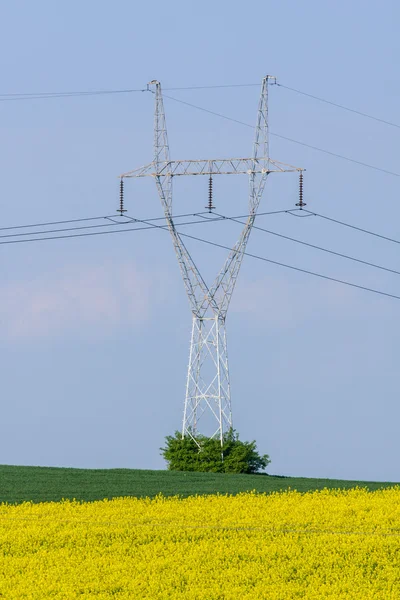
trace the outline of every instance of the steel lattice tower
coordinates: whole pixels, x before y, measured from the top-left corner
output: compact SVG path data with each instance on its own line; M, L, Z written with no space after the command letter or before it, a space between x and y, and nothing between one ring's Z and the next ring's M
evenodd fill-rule
M302 172L302 169L269 159L268 112L268 86L275 77L265 76L262 81L257 117L252 158L239 158L173 161L170 156L161 85L158 81L151 81L147 88L155 94L154 141L154 161L148 165L121 175L121 179L150 176L154 178L172 240L192 312L192 329L182 430L182 435L195 437L199 430L199 420L206 413L213 424L211 436L220 438L222 444L224 433L233 427L226 330L226 317L246 248L268 175L272 172ZM230 252L223 266L212 285L208 286L176 229L172 212L172 182L174 177L182 176L247 174L249 178L248 216L238 241Z

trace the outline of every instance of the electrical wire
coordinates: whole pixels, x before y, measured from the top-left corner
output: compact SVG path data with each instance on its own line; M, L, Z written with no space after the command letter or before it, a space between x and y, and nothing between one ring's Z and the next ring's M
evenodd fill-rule
M120 218L120 215L115 214L113 215L104 215L93 217L63 220L3 227L0 227L0 231L17 230L26 228L31 229L38 227L43 227L100 220ZM396 244L400 244L400 240L395 239L376 232L371 231L322 214L307 210L303 208L302 212L331 222ZM278 214L295 214L299 212L299 208L264 212L257 213L257 217ZM186 213L174 215L174 219L192 217L204 214L210 214L206 211L202 213ZM30 232L27 234L18 234L21 235L39 235L54 232L52 231L47 230L38 232ZM115 223L121 226L132 223L135 219L125 216L129 221ZM231 217L224 216L224 219L233 219L248 218L248 214ZM149 222L154 222L164 220L165 216L153 218L145 220ZM6 237L13 237L11 236L0 236L0 239ZM111 224L101 224L105 227ZM56 229L55 232L64 230ZM70 228L71 231L76 228ZM272 235L276 232L270 232ZM98 227L98 224L93 227Z
M89 225L83 226L52 229L45 230L32 232L32 231L27 232L23 233L16 233L12 234L0 235L0 239L9 238L19 238L27 236L37 235L46 235L52 233L59 233L84 230L101 228L117 226L122 226L133 223L131 218L130 220L122 222L111 221L111 220L107 223L103 223L94 225ZM103 217L106 219L111 219L110 217Z
M328 221L344 226L363 233L391 242L396 244L400 244L400 240L394 239L381 234L364 229L330 217L303 209L306 212L313 216L315 216Z
M4 102L26 100L31 100L48 99L59 98L82 97L106 95L120 94L140 92L146 92L149 90L145 89L132 89L110 90L83 91L81 92L64 92L34 93L12 94L0 94L0 102Z
M41 231L31 231L23 233L0 235L0 239L5 238L21 237L33 235L45 235L51 233L65 232L116 226L122 226L131 224L137 220L126 215L122 216L128 221L114 221L115 218L121 218L121 215L109 215L105 216L59 221L37 224L15 226L0 228L0 231L28 228L33 229L34 227L55 225L106 219L111 222L94 225L67 228ZM287 210L271 211L259 213L258 216L262 216L286 213L293 213L300 209L289 209ZM209 211L196 213L186 213L172 216L175 219L200 216L204 214L209 214ZM147 219L146 222L153 222L165 219L165 216ZM246 218L250 215L244 214L233 218ZM216 219L208 219L209 221L220 220L221 216ZM178 225L183 225L183 223L178 223ZM194 222L190 222L189 224L194 224Z
M322 247L263 228L257 225L253 225L254 229L303 245L365 265L399 275L400 271L395 270ZM43 235L47 235L51 233L63 233L71 231L77 231L115 226L122 227L133 223L137 220L130 217L123 217L129 220L122 222L103 223L95 225L31 232L14 234L0 235L0 239L9 238ZM48 222L46 223L16 226L5 228L0 228L0 231L5 230L13 230L21 228L32 228L38 226L45 226L81 222L104 219L111 219L118 218L119 215L104 216ZM205 221L212 222L222 220L229 220L244 225L244 222L238 219L247 218L248 214L235 216L231 217L214 213L218 218L206 218L202 215L209 215L208 211L203 213L186 213L174 216L175 219L202 216ZM400 244L400 241L343 222L320 214L302 209L310 216L316 216L327 220L395 243ZM292 214L299 211L299 209L290 209L285 210L262 212L257 214L258 217L277 214ZM156 218L146 219L145 222L150 224L164 219L164 217L158 217ZM178 226L198 224L204 221L189 221L184 223L177 223ZM26 241L33 241L37 238L33 238ZM136 227L128 231L140 229ZM59 239L57 236L50 239Z
M54 240L75 238L92 236L113 234L127 232L146 230L157 228L166 229L167 226L158 226L148 221L144 221L137 219L132 219L132 222L139 223L149 223L148 226L142 227L127 228L114 230L100 231L77 234L79 233L57 236L50 236L39 238L40 237L32 238L16 239L0 241L0 245L10 244L25 243L45 241ZM203 224L207 222L203 219L200 220L184 222L179 224L180 226L198 224ZM216 220L222 220L219 216ZM11 236L3 236L7 238ZM20 234L21 236L27 234ZM80 229L82 228L75 228Z
M253 126L245 122L228 116L218 112L213 111L186 101L185 101L163 93L163 97L174 101L179 103L196 109L207 113L224 119L254 129Z
M121 218L121 215L117 214L111 215L105 215L93 217L85 218L72 219L57 221L28 224L13 226L1 227L0 231L13 230L18 229L51 226L62 224L66 224L78 222L84 222L96 220ZM195 216L204 213L187 213L174 216L174 218L180 218L184 217ZM124 218L130 219L125 222L121 222L118 224L123 224L128 223L135 219L131 217L124 215L123 219ZM156 217L158 218L147 219L150 221L164 220L164 217ZM259 213L262 214L273 214L287 211L275 211L271 212L265 213ZM36 235L43 232L35 232Z
M271 135L290 142L334 157L351 163L355 164L386 174L398 177L400 177L400 173L375 166L353 158L318 147L292 138L271 132L270 131L270 135Z
M135 231L139 231L153 229L160 229L168 232L168 225L156 225L148 220L134 219L135 222L145 225L143 227L139 227L105 231L76 234L71 234L60 236L49 236L41 238L34 238L0 241L0 245L22 243L46 241L60 239L66 239L92 236L114 234ZM253 254L245 252L243 254L252 258L280 266L292 270L337 283L394 299L400 300L400 296L364 286L308 270ZM231 252L235 250L234 248L179 231L178 235L216 247L227 250ZM200 221L183 223L177 225L187 225L199 223L207 223L211 219L201 219ZM222 220L228 218L219 216L214 220ZM293 212L291 211L280 211L283 212Z
M146 88L134 88L85 91L49 92L11 93L0 94L0 101L29 100L40 99L93 96L145 92L150 91L147 86ZM335 107L384 124L390 126L400 129L400 125L396 123L332 101L277 82L273 85ZM252 87L259 87L260 83L245 83L241 84L224 84L193 86L167 87L162 89L165 91L182 91L201 90L226 89Z
M145 92L149 91L147 87L146 88L126 89L114 89L104 90L82 91L52 92L11 93L0 94L0 101L9 101L25 99L25 100L36 99L60 98L67 97L93 96L100 95L121 94L141 92ZM162 88L168 91L200 90L207 89L241 88L246 87L259 87L260 83L250 83L248 84L233 84L211 85L196 86L172 87Z
M30 228L50 226L53 226L61 224L66 224L78 222L84 222L103 219L108 218L114 218L119 215L108 215L106 216L101 216L85 218L71 219L58 221L29 224L13 226L3 227L0 228L0 231L13 230L17 229Z
M143 220L135 218L130 218L130 220L122 223L113 223L83 227L43 231L41 232L32 232L20 234L13 234L2 236L0 238L21 237L29 235L45 235L48 233L53 233L101 227L108 227L112 225L124 225L136 223L146 224L146 227L139 227L129 228L107 231L94 232L81 234L71 234L59 236L49 236L41 238L36 237L25 239L13 239L4 241L0 241L0 245L6 244L23 243L52 240L101 235L116 233L120 233L126 231L134 231L147 230L153 228L167 229L167 226L157 226L152 222L162 220L166 217L159 217L151 219ZM203 218L199 220L176 223L176 226L184 226L224 220L226 218L218 216L211 219L205 219ZM285 210L260 213L259 216L283 213L291 213L297 209ZM190 216L200 216L205 213L190 213L186 214L173 216L175 219ZM237 218L247 217L250 215L242 215Z
M71 97L91 96L143 92L150 91L146 88L139 88L113 89L86 91L46 92L14 93L8 93L0 94L0 101L41 99ZM364 117L393 127L400 128L400 125L391 121L360 111L339 103L334 102L298 89L277 82L273 84L279 87L298 94ZM259 87L261 83L245 83L241 84L227 84L205 85L170 87L163 88L164 91L182 91L201 90L226 89L252 87Z
M250 83L248 84L234 84L212 85L197 86L175 87L163 88L163 90L168 91L180 91L191 90L214 89L232 88L253 87L260 87L260 83Z
M380 118L346 106L305 92L279 83L276 83L277 86L296 93L316 100L333 106L344 110L367 118L390 126L400 129L400 125L396 123Z
M389 268L357 258L313 244L282 234L272 231L266 229L257 225L253 225L252 228L283 239L287 240L324 252L371 267L395 274L400 276L400 271ZM224 218L242 225L246 224L234 217L224 217ZM316 213L310 213L310 215L317 216Z
M133 93L142 92L153 92L148 88L140 88L136 89L104 90L67 92L59 92L0 94L0 102L19 100L30 100L73 97L78 97ZM334 157L349 162L393 176L400 177L400 173L385 169L324 149L274 132L270 132L271 135L284 140ZM312 95L281 84L275 84L281 87L310 97L377 121L400 128L400 125L361 112ZM197 105L164 94L164 97L219 117L253 129L253 126L247 123L220 113L206 109ZM166 91L190 90L247 87L259 86L259 84L227 84L225 85L195 86L177 87L165 88Z
M246 252L243 252L243 254L252 258L280 266L320 278L366 291L398 300L400 300L400 296L399 296L357 284L315 272L276 261ZM198 241L212 246L217 247L233 252L235 249L225 245L181 232L177 235ZM151 226L158 229L168 230L166 226L153 225ZM146 221L140 220L141 223L147 223Z
M303 273L344 285L392 298L400 301L400 296L364 286L322 274L276 261L257 255L245 252L243 254L252 258L273 264ZM234 251L234 249L224 245L180 232L179 235L217 247L231 251Z
M370 169L394 176L400 177L400 173L381 168L346 156L341 154L332 152L328 150L279 134L270 131L270 135L313 150L324 153L333 157L366 167ZM164 97L174 101L213 115L238 124L254 129L254 127L248 123L205 108L174 97L169 95L163 94Z

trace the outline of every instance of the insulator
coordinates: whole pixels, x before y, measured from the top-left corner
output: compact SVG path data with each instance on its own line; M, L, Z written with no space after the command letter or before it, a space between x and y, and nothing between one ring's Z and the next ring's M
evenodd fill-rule
M117 212L119 212L122 217L124 215L122 214L128 211L125 209L124 208L124 181L122 177L120 180L120 206L118 210L117 208Z
M303 207L307 205L303 201L303 173L304 172L300 171L299 178L299 202L295 204L302 210Z
M215 207L213 204L213 184L212 175L210 175L209 180L209 186L208 205L204 208L206 208L209 210L210 214L212 210L216 208Z

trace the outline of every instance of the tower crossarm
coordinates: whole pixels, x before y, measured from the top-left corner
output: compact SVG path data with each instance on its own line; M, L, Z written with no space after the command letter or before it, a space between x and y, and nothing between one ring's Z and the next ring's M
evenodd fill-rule
M154 162L120 175L120 177L127 178L154 177L152 178L163 177L188 176L201 175L212 175L255 174L266 175L271 172L278 173L301 171L300 168L264 157L258 158L251 158L202 159L184 160L173 160L159 161L158 164Z

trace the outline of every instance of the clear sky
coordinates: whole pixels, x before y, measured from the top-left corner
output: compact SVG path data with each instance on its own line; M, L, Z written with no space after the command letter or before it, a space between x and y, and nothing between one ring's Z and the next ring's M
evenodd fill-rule
M0 288L1 427L0 463L87 467L164 468L159 449L165 436L181 426L191 317L169 236L161 231L133 233L28 244L3 245ZM400 51L398 2L389 0L377 4L358 0L241 3L235 1L167 2L14 0L0 3L0 94L138 88L157 78L166 87L258 83L266 73L277 76L280 83L399 124L400 77L395 63ZM400 481L399 457L399 302L247 258L243 266L227 320L234 424L243 439L257 439L259 450L271 455L270 474ZM118 174L152 161L153 96L145 93L0 102L0 168L1 226L113 214L118 204ZM310 210L400 239L399 178L336 158L271 136L271 157L306 168L305 199ZM270 90L270 131L398 173L400 130L277 87ZM250 156L253 130L165 99L172 158ZM259 218L262 227L399 270L399 246L346 229L314 217L300 220L284 214ZM400 276L370 268L254 231L247 251L400 296ZM255 87L169 92L176 97L245 122L255 123L259 89ZM126 185L126 200L130 215L145 218L163 215L153 181L140 179ZM297 178L291 175L270 175L260 210L292 209L297 201ZM215 179L215 202L219 211L236 216L247 212L247 180ZM176 186L176 212L198 212L207 201L207 179L194 178ZM208 274L214 274L226 252L194 242L188 246ZM197 235L232 244L239 233L239 225L223 223L191 229Z

